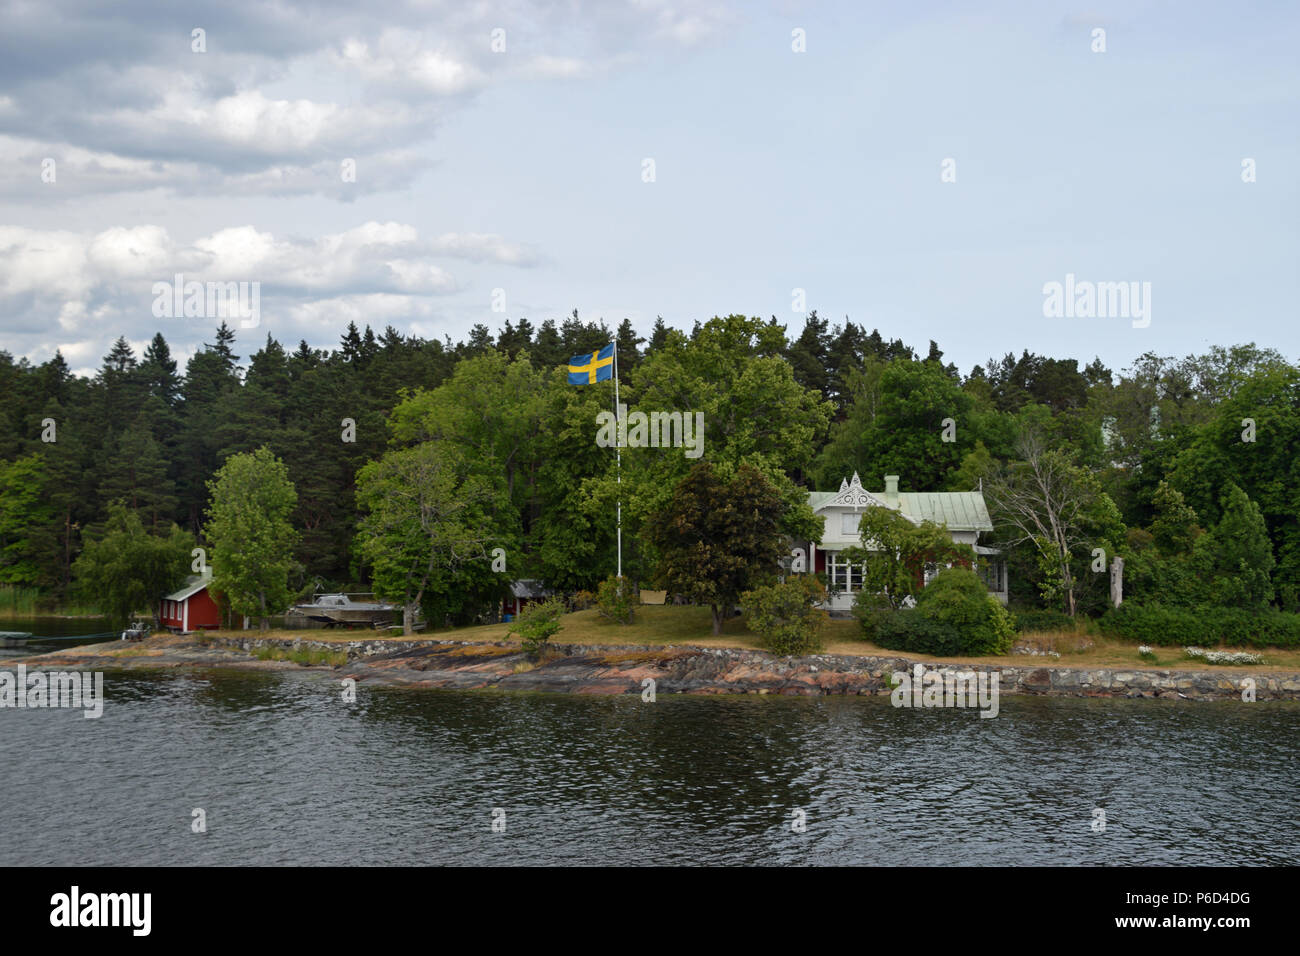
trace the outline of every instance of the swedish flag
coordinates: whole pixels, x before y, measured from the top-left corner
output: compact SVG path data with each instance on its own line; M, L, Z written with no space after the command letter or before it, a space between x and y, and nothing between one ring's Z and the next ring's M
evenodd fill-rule
M568 367L568 383L576 385L586 385L610 379L613 375L614 347L612 343L596 352L571 357Z

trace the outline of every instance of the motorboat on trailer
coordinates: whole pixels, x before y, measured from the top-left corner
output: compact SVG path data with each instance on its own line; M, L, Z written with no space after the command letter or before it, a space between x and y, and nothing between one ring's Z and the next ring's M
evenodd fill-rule
M294 605L293 612L329 627L343 626L348 627L367 626L378 627L391 625L401 610L397 605L374 600L374 593L335 593L316 595L311 603Z

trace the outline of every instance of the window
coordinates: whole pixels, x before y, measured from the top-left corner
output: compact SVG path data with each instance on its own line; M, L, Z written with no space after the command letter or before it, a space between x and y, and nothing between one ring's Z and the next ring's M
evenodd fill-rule
M854 536L858 534L861 515L855 512L846 512L841 515L842 521L841 534Z
M854 593L862 590L863 583L864 565L855 565L841 559L838 552L828 552L827 563L828 577L831 585L842 592L849 593Z

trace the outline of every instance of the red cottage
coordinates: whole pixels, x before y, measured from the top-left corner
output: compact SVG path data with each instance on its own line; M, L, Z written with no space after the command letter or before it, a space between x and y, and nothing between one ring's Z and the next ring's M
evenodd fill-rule
M211 579L210 573L191 576L183 588L163 598L160 617L163 627L173 631L188 632L201 629L218 629L220 625L220 612L208 589Z

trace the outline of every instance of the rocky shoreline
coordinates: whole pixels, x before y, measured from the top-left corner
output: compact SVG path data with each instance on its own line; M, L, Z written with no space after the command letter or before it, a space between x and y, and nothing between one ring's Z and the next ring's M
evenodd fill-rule
M346 655L346 664L312 667L363 683L440 688L560 692L597 695L641 694L649 678L657 694L743 694L800 696L889 694L892 674L909 670L918 662L902 657L823 654L784 658L755 650L685 646L630 646L553 644L535 661L516 644L427 639L334 641L189 635L156 637L124 647L121 642L79 647L23 659L28 668L131 669L234 667L257 669L293 669L305 666L284 660L260 660L256 653L326 652ZM926 670L1000 674L1000 693L1046 696L1196 700L1241 700L1248 680L1253 680L1256 700L1300 700L1300 674L1223 668L1190 670L1043 666L1038 662L1017 666L926 661Z

